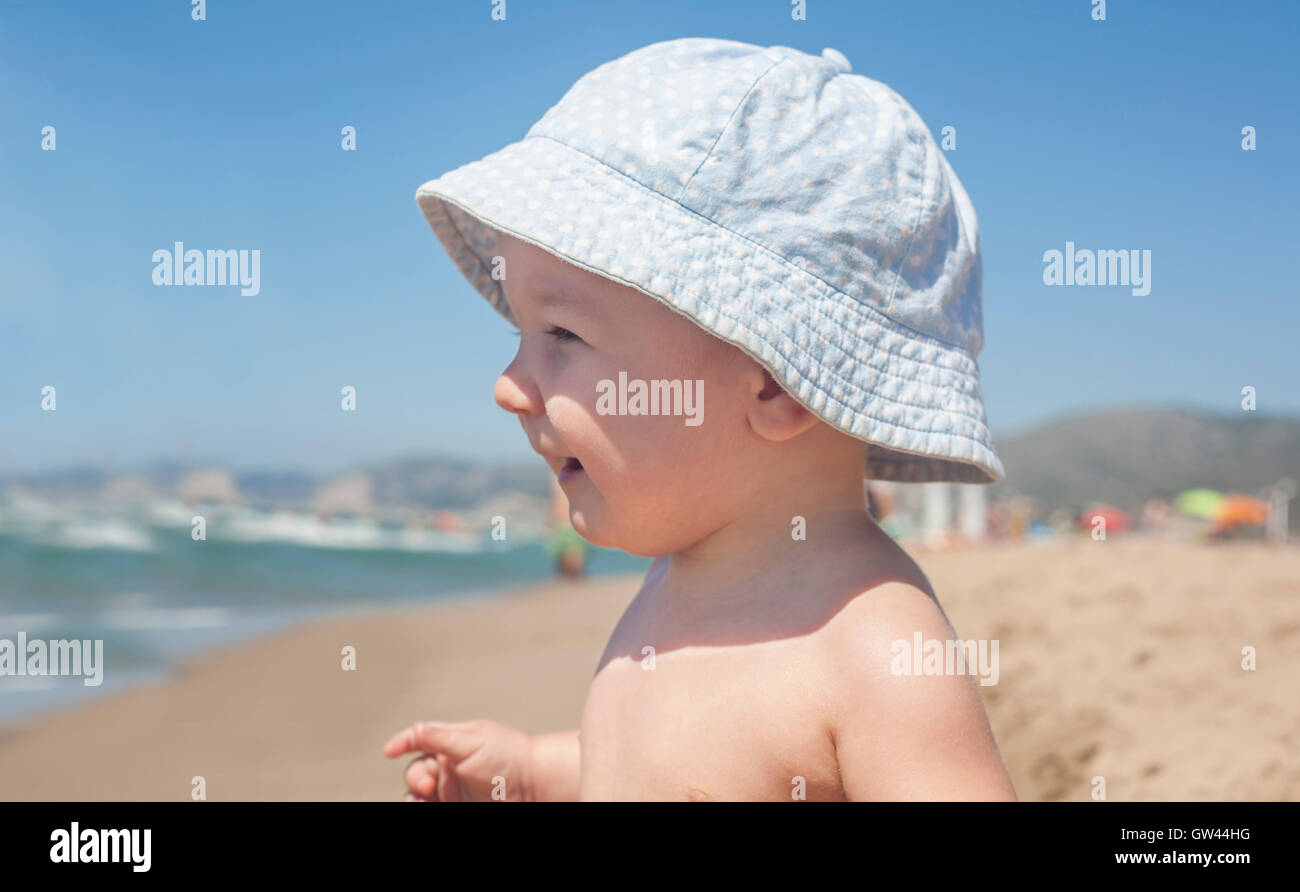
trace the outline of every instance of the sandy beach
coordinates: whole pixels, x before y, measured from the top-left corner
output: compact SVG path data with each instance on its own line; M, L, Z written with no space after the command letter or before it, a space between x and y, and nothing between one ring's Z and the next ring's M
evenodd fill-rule
M1108 800L1300 800L1300 706L1294 686L1300 675L1300 554L1252 543L1210 547L1136 539L1048 544L1010 544L918 555L960 637L999 640L999 683L980 688L1015 786L1023 801L1088 800L1093 776L1105 777ZM185 665L177 678L0 726L0 800L189 800L193 776L205 777L208 800L396 800L403 794L402 771L410 758L388 761L379 752L389 734L418 719L492 718L534 733L577 727L590 677L613 625L637 588L637 578L621 577L571 584L546 584L491 599L336 617L204 655ZM341 650L356 647L357 671L342 671ZM1243 646L1257 651L1257 670L1241 669Z

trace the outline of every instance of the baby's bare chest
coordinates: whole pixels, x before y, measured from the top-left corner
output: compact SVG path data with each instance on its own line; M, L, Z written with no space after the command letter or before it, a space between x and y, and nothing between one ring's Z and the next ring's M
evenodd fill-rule
M582 798L590 800L819 800L843 798L827 723L818 667L800 641L785 641L710 647L688 646L659 651L650 645L611 647L589 690L581 727Z

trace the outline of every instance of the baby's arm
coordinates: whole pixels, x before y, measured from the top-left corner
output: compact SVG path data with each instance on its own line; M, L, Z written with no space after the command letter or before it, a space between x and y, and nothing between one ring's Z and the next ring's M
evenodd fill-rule
M938 605L923 592L905 583L891 582L856 597L832 622L830 670L832 689L830 722L844 794L851 800L1016 801L1016 795L998 750L973 676L958 674L892 674L893 642L905 640L909 659L917 631L923 642L935 640L946 642L956 637Z
M580 791L580 746L578 729L532 736L530 760L530 788L534 799L538 801L578 801Z

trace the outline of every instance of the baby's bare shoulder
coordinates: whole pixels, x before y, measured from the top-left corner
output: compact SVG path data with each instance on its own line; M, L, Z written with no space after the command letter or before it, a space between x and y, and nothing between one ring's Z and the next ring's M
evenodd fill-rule
M897 648L897 642L905 640L910 644L919 632L923 640L952 638L955 634L928 582L922 579L890 579L864 588L843 602L842 606L829 620L819 636L824 655L840 669L852 666L857 677L889 674L889 657Z
M846 601L818 635L825 671L824 704L845 795L851 799L1014 799L1014 794L994 741L978 691L970 675L951 671L915 671L919 658L937 645L942 653L957 637L927 582L923 580L892 579L870 587Z
M926 635L949 636L952 631L928 577L905 550L882 533L868 541L864 549L846 550L845 563L827 581L836 591L831 595L833 607L820 639L829 656L846 658L858 662L882 650L888 654L890 644L900 637L911 638L917 630Z

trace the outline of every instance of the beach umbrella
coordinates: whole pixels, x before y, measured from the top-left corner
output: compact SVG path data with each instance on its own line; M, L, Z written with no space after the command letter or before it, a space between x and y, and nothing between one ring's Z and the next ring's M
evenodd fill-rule
M1261 526L1267 523L1269 511L1268 503L1260 499L1240 494L1231 494L1221 499L1215 514L1215 526L1222 529L1244 526Z
M1087 528L1092 528L1095 523L1095 518L1103 518L1105 529L1109 532L1119 532L1128 529L1130 522L1129 514L1114 506L1105 504L1097 504L1092 507L1085 509L1081 515L1081 524Z
M1210 518L1215 516L1224 497L1222 493L1204 488L1193 488L1180 493L1174 500L1174 504L1182 513L1197 517Z

